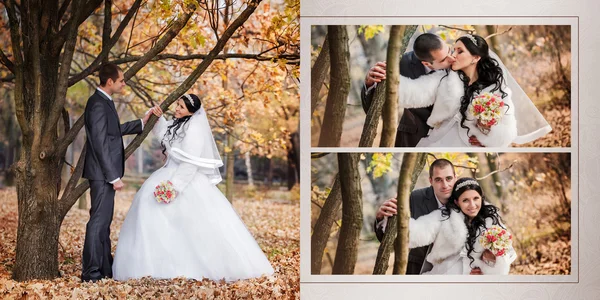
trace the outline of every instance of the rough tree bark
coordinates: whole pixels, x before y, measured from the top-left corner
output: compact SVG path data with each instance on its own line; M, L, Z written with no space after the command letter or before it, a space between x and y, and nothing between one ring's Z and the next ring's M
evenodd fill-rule
M379 248L374 269L373 274L385 274L387 270L390 254L397 243L398 224L396 215L391 217L388 217L387 226ZM418 153L415 164L411 174L411 183L409 193L413 190L418 178L426 163L427 153ZM401 173L404 168L404 157L402 162ZM397 269L392 273L396 274Z
M328 27L328 32L327 36L329 40L330 54L330 89L327 97L325 111L318 146L321 147L339 147L341 139L344 118L346 110L346 104L350 86L349 67L349 54L348 35L345 26L339 25L332 25Z
M361 153L338 153L338 160L342 199L342 222L332 273L335 274L353 274L357 258L357 253L360 234L362 227L362 192L358 164Z
M62 22L65 9L59 9L59 1L24 1L20 6L13 0L3 1L9 20L13 58L14 90L17 121L21 127L23 144L19 161L16 165L18 206L18 219L16 261L13 270L13 279L20 281L35 279L49 279L60 276L58 269L58 239L61 223L68 211L89 186L87 181L77 185L83 169L81 159L59 200L61 173L67 149L84 125L83 116L70 128L66 126L64 134L58 134L60 118L69 114L64 110L67 88L88 76L82 73L69 77L79 27L101 4L103 0L71 1L67 21ZM252 0L231 25L223 33L216 45L192 73L161 105L163 111L187 90L209 66L235 31L243 24L254 11L261 0ZM164 49L186 24L196 7L191 4L147 53L125 72L126 81L133 76ZM157 118L153 117L143 130L126 149L126 157L129 157L151 130ZM129 23L128 14L110 40L111 45L102 48L97 64L101 62L119 38L121 32ZM91 64L86 70L94 69ZM131 14L138 10L131 8ZM134 6L139 7L140 0ZM110 26L105 26L106 30L110 30ZM104 32L105 37L111 34Z
M311 274L317 275L321 273L322 262L324 250L327 244L327 242L331 233L331 228L335 220L337 214L341 206L341 185L339 176L339 172L335 177L334 183L328 196L325 201L318 218L315 224L311 238Z
M398 88L400 79L399 76L399 66L401 55L402 38L406 29L406 25L393 25L391 28L387 52L386 69L386 94L383 112L383 125L380 143L380 147L393 147L394 145L398 123Z
M397 236L397 240L395 244L395 257L393 274L405 274L408 260L409 228L410 212L409 201L409 197L412 190L412 177L418 157L418 153L405 153L403 159L402 166L399 177L398 190L398 206L397 227L398 231Z
M326 34L325 39L320 52L311 70L311 117L314 112L317 106L321 89L326 78L330 65L330 54L328 37Z
M386 87L387 84L385 79L384 81L380 82L375 89L373 97L366 117L365 122L359 143L359 147L370 147L377 134L377 128L382 112L385 101ZM415 31L417 27L416 25L406 26L402 40L402 45L400 49L400 53L403 53L408 45L411 36Z

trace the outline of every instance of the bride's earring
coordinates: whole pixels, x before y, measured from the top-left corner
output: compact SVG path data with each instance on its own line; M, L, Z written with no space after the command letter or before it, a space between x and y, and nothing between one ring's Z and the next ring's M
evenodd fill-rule
M475 60L474 59L471 63L471 65L474 65L475 64Z

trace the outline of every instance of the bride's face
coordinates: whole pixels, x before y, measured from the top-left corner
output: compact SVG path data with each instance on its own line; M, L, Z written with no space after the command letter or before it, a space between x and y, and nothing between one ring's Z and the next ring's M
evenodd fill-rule
M471 219L475 217L481 209L481 205L482 201L481 196L477 191L473 190L467 190L461 194L455 202L462 212Z
M178 119L183 117L192 115L187 108L183 100L181 99L180 99L176 102L175 113L175 117L178 118Z
M472 55L461 41L457 41L454 46L454 57L455 61L452 64L452 70L456 71L459 70L463 70L463 71L467 68L471 66L475 66L478 61L479 61L480 57L475 55Z

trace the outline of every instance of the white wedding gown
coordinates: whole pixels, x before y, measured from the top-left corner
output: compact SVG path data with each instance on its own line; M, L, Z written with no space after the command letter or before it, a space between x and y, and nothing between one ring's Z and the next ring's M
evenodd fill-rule
M234 281L273 273L273 269L259 246L234 210L230 203L217 187L215 177L195 166L176 157L182 158L174 153L174 148L168 147L169 158L164 166L153 173L144 183L135 196L130 209L121 228L113 265L114 279L119 280L149 276L156 278L173 278L181 276L188 278ZM174 185L184 186L174 201L168 204L158 203L153 196L154 189L161 181L172 180ZM186 138L198 138L198 134L187 133Z

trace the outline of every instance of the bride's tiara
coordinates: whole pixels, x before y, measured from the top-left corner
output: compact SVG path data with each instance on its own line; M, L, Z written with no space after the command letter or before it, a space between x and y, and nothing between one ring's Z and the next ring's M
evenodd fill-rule
M467 185L475 185L479 186L478 182L474 180L467 180L463 182L462 182L456 186L455 191L457 191L461 188Z
M182 96L187 97L185 98L189 100L189 101L193 108L194 106L195 108L195 103L193 99L190 95L191 94L186 94Z
M468 34L464 35L464 36L470 39L475 45L476 46L478 46L476 38L474 36L470 34Z

